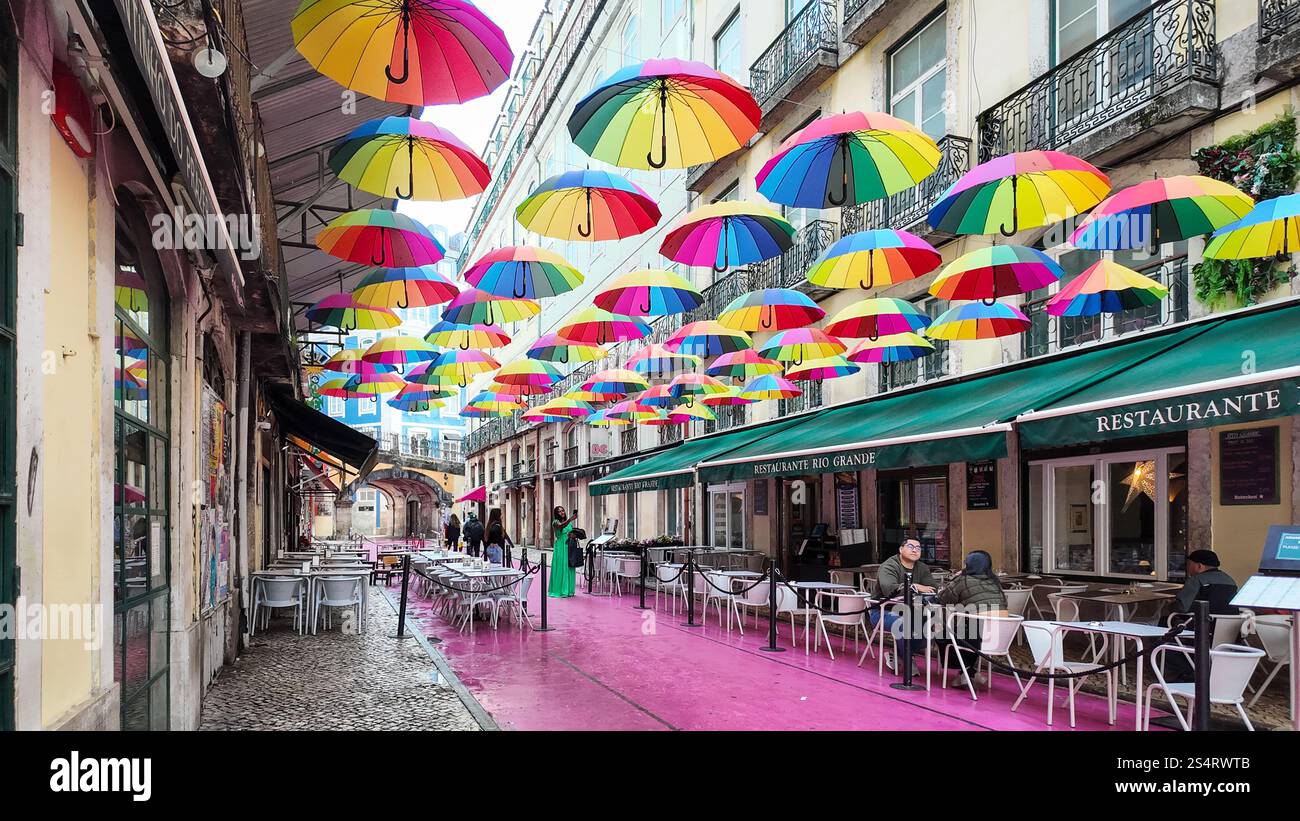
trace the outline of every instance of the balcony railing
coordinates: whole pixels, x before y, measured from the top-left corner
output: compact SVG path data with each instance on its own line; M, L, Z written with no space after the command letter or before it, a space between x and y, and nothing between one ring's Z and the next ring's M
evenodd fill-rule
M885 229L904 230L925 221L930 209L943 192L969 170L972 140L948 134L938 142L941 153L940 163L936 171L917 185L890 197L843 210L841 217L842 231L846 235L872 229Z
M664 425L659 428L659 441L660 445L665 445L680 441L684 438L686 425Z
M620 431L620 441L621 453L630 453L638 450L638 430L636 425L632 425L625 428Z
M396 434L384 434L378 439L379 451L390 454L449 462L463 462L464 453L459 443L436 443L426 437L413 437Z
M804 392L798 396L788 399L781 399L779 405L779 415L783 417L820 407L824 404L823 381L806 381L798 384Z
M844 0L843 17L846 20L854 14L871 0Z
M807 272L820 255L838 239L839 226L835 221L817 220L807 224L796 234L793 247L782 256L764 261L753 266L749 272L749 290L768 288L792 288L805 281Z
M979 162L1011 152L1058 148L1142 106L1163 93L1191 80L1218 83L1215 0L1166 0L1147 9L978 116Z
M765 110L769 101L780 88L802 68L820 53L824 53L838 60L839 34L837 28L835 0L813 0L790 23L750 68L751 91L756 100Z
M564 451L564 464L566 468L572 468L579 465L579 447L575 444L566 447Z
M1269 42L1282 36L1294 36L1300 28L1300 0L1259 0L1258 19L1258 38L1260 42Z

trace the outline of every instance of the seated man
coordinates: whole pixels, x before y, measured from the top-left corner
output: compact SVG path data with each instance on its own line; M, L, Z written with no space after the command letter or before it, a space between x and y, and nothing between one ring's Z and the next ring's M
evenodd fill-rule
M1188 554L1186 562L1187 581L1169 607L1169 614L1192 614L1194 602L1202 600L1209 601L1209 615L1235 615L1240 611L1230 603L1238 591L1237 583L1226 573L1220 569L1220 559L1213 550L1201 549ZM1173 682L1188 682L1193 680L1193 669L1188 656L1182 653L1166 653L1165 658L1165 680Z
M881 598L887 599L901 594L906 572L911 571L914 592L932 595L935 591L935 581L928 566L920 560L922 549L919 540L908 537L901 546L898 553L881 564L878 570L877 581ZM886 629L893 629L901 617L897 605L892 613L887 605L884 616ZM910 648L912 655L925 652L925 644L921 641L912 641L910 637L904 637L903 642ZM879 607L871 611L870 618L873 625L879 622L882 612ZM886 656L886 664L893 670L892 654Z

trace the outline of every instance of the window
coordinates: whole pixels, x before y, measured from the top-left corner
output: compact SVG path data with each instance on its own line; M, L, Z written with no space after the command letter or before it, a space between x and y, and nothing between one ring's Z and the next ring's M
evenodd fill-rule
M638 15L632 14L624 26L621 39L621 47L622 57L626 63L638 62L640 53L639 30L639 20Z
M677 535L681 533L681 491L677 489L670 489L665 492L665 499L664 508L665 512L664 535Z
M343 398L336 396L330 396L326 398L326 414L335 418L342 418L345 414L345 404Z
M936 140L942 138L946 131L946 31L945 16L941 13L895 49L889 56L890 110L894 115L915 125Z
M746 544L745 537L744 508L745 502L745 484L734 484L713 486L709 487L711 547L723 547L744 548Z
M739 6L713 37L714 67L720 72L729 76L742 84L747 83L747 74L742 63L743 58L741 36L740 11Z
M785 0L785 21L787 25L797 17L800 12L810 4L813 0Z
M630 540L638 538L637 533L637 493L630 493L625 495L625 506L626 538Z
M1057 63L1063 62L1151 5L1152 0L1055 0L1056 39L1054 44Z
M949 344L946 340L931 339L934 349L923 356L915 359L881 365L880 390L884 391L941 378L949 373ZM918 307L933 320L946 310L946 301L929 298L918 301Z
M684 0L661 0L661 33L666 35L671 29L680 15L684 6Z
M739 180L736 180L729 186L718 196L712 202L739 201L740 197L739 192Z

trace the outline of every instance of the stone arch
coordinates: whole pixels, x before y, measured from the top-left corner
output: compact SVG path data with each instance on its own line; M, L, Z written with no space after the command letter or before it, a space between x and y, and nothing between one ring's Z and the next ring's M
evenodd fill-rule
M452 496L437 480L416 470L392 466L373 471L367 477L364 484L383 493L389 498L392 518L388 536L402 537L415 532L433 532L440 522L437 516L438 508L452 503ZM408 503L414 500L419 504L414 507L418 521L412 522L408 520Z

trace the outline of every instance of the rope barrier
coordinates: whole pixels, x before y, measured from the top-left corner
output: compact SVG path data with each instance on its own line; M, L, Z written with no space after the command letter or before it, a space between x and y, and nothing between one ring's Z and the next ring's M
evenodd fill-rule
M515 586L525 577L538 574L540 570L540 564L527 571L519 571L520 575L508 582L497 587L485 588L460 588L446 583L434 576L418 570L416 574L421 576L443 588L464 594L476 594L489 593Z

